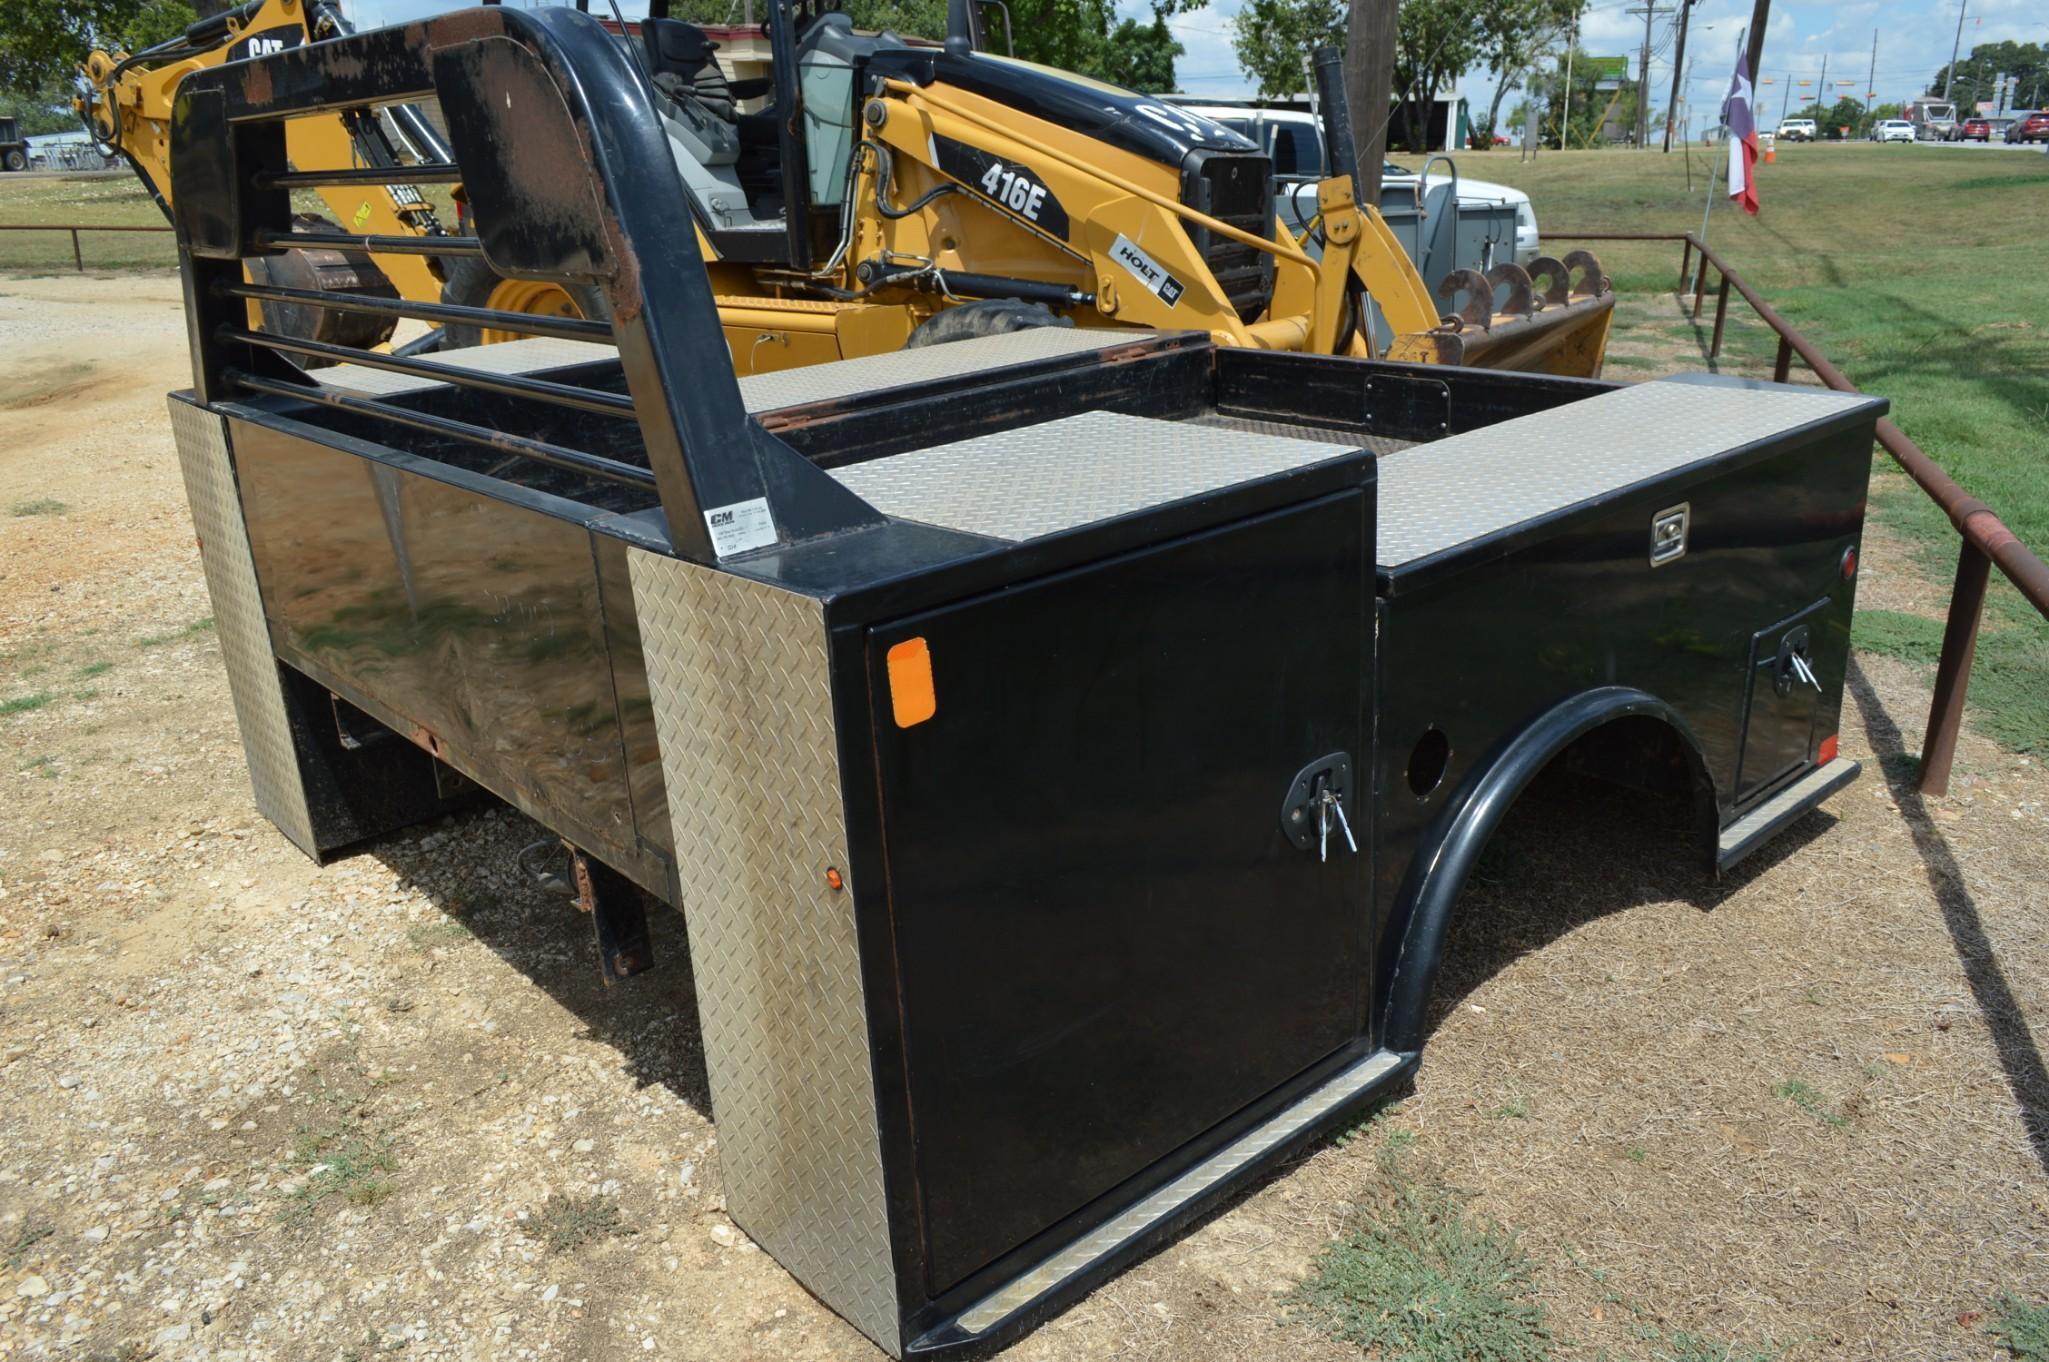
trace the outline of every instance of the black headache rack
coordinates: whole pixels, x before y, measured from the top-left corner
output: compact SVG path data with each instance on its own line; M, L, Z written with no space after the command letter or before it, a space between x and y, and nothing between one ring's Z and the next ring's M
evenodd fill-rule
M610 980L648 966L647 898L684 911L730 1214L826 1303L895 1355L984 1346L1029 1325L1370 1102L1411 1068L1449 909L1473 856L1522 784L1561 752L1596 773L1696 797L1704 857L1730 862L1855 773L1832 753L1874 402L1764 387L1593 383L1216 349L1204 338L1046 329L736 381L647 84L620 45L584 14L488 7L195 73L181 87L172 144L195 385L171 410L258 807L316 857L492 792L564 837ZM434 96L483 235L401 243L294 231L289 192L361 172L285 165L283 119ZM481 254L502 274L601 287L612 321L582 322L247 284L242 261L298 244ZM247 322L252 300L485 324L531 338L422 360L267 335Z

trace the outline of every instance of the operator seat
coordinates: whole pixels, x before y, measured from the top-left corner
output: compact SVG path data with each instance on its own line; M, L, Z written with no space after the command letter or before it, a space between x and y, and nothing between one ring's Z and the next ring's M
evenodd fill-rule
M729 123L738 121L738 102L768 94L772 84L766 77L729 82L715 59L718 46L698 26L672 18L649 18L642 21L641 33L647 56L650 79L657 89L672 99L691 94L711 112Z

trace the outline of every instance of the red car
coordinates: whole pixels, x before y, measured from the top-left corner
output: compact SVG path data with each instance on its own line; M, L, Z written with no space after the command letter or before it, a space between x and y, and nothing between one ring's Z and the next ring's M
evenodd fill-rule
M2049 110L2030 114L2019 122L2007 128L2006 139L2009 143L2049 142Z
M1989 143L1992 129L1990 121L1984 118L1971 118L1963 122L1959 136L1961 140L1977 140Z

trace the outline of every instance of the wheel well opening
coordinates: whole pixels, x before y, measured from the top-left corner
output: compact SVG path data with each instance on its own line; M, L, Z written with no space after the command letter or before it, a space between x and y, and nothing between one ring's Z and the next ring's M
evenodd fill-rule
M1710 887L1703 868L1712 863L1714 796L1698 754L1670 724L1654 716L1625 716L1592 729L1555 754L1511 804L1479 853L1452 907L1436 983L1425 1005L1425 1036L1468 997L1520 960L1592 922L1643 904L1676 900L1696 903Z

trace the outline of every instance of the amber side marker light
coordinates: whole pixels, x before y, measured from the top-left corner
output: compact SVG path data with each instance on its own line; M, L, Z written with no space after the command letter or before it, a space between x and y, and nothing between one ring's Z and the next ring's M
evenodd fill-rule
M900 728L908 728L931 719L937 711L930 654L926 639L919 635L889 647L886 656L887 671L894 722Z
M1858 568L1858 550L1854 545L1845 549L1841 562L1841 576L1846 581L1854 578Z
M1826 765L1837 758L1839 747L1838 735L1831 735L1822 741L1818 749L1817 764Z

